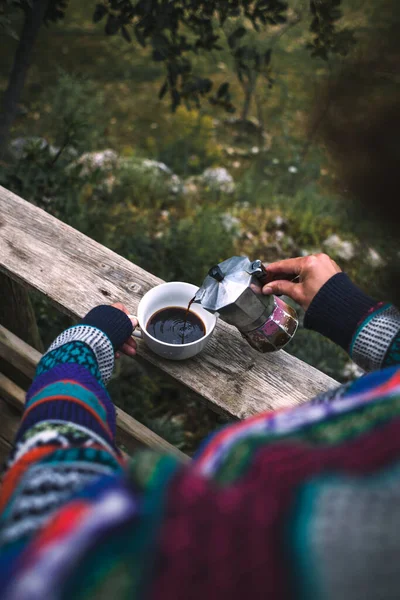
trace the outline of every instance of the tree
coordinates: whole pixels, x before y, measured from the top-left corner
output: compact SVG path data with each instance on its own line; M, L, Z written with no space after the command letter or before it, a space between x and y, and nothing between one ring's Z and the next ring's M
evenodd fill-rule
M19 43L15 54L13 66L10 75L7 88L3 96L0 117L0 152L3 150L8 139L10 128L17 114L18 104L23 90L30 65L34 46L43 23L55 22L62 18L67 5L67 0L1 0L0 7L0 13L2 17L0 24L9 33L14 33L10 26L10 16L17 10L24 12L24 22L19 38Z
M184 101L188 106L199 106L202 98L208 96L213 104L221 106L229 112L234 112L229 85L224 84L212 95L212 80L194 73L190 56L194 54L222 49L221 43L225 24L229 24L231 32L228 38L228 44L234 56L237 75L244 83L245 98L248 105L260 72L269 70L272 48L265 50L261 56L254 44L241 44L242 38L246 41L248 30L259 31L287 23L289 7L287 2L280 0L178 0L173 2L166 0L104 0L94 6L93 21L104 23L105 34L112 36L120 34L128 44L134 38L143 47L152 46L152 60L165 63L166 76L159 93L160 99L169 94L173 111ZM42 25L56 22L63 18L69 0L0 0L0 27L11 33L10 16L16 11L23 12L24 20L7 88L3 97L0 119L0 152L4 151L9 135L10 128L15 118L38 34ZM337 31L335 25L341 14L340 8L341 0L310 0L312 41L308 44L312 54L326 59L333 52L346 53L353 40L351 31L345 30ZM244 114L248 113L245 103ZM268 75L267 80L270 85L271 79Z

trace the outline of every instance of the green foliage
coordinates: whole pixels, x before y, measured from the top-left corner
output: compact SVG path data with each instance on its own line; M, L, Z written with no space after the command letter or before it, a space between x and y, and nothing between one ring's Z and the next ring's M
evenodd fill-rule
M14 18L17 11L22 8L23 0L0 0L0 32L5 34L15 39L18 39L18 36L15 30L13 23Z
M143 193L141 200L143 206L144 198L149 197L147 208L137 211L131 200L125 205L117 200L118 209L109 211L106 220L106 233L102 240L111 248L147 270L168 281L175 280L186 281L200 285L210 265L220 261L233 253L234 245L232 234L226 230L218 208L206 204L197 208L192 207L185 218L178 206L173 206L171 211L151 208L151 195L146 192L145 180L139 186ZM121 197L118 183L112 191L113 201ZM110 206L104 198L102 206ZM99 201L95 207L101 210Z
M321 58L327 60L330 54L338 54L345 57L355 43L354 32L347 27L338 31L335 30L335 23L342 18L342 11L340 10L341 0L310 0L310 8L312 19L310 29L313 35L313 40L308 45L312 56Z
M344 382L346 379L343 375L344 366L350 361L347 353L338 346L326 338L315 332L299 328L294 338L285 349L292 355L304 361L325 373L340 382Z
M99 146L104 136L104 125L107 114L104 105L104 96L94 83L85 77L72 74L60 69L57 82L49 92L51 99L51 110L45 118L44 124L48 131L52 142L63 150L71 146L77 151L88 151Z
M48 145L42 147L40 141L33 141L26 144L23 157L10 166L0 168L0 183L34 204L49 211L55 216L66 219L76 211L76 188L78 184L77 172L73 170L66 172L64 160L54 162L55 156Z
M83 182L81 176L82 166L75 162L79 152L92 147L102 139L103 131L101 118L104 113L101 93L96 90L92 82L60 71L57 83L51 91L53 102L51 110L43 120L50 139L36 138L27 138L17 160L0 168L0 180L1 184L57 217L68 222L73 226L85 229L85 216L79 206ZM101 177L95 171L90 179L92 184Z
M289 4L280 0L257 1L199 0L181 0L177 2L161 3L144 0L108 0L97 4L93 16L94 23L105 22L105 34L113 36L120 32L125 41L131 42L133 35L142 47L151 46L153 61L165 63L166 77L159 91L160 99L169 93L173 111L183 102L189 107L199 107L201 98L210 94L213 84L209 78L197 75L193 69L192 53L218 51L223 49L222 41L225 23L229 23L231 31L227 39L228 47L233 54L239 79L249 78L264 69L267 73L271 55L271 48L259 55L255 45L241 45L240 42L250 28L257 32L286 23ZM331 53L346 53L352 41L351 33L347 31L336 32L335 25L341 14L340 8L341 0L330 0L331 6L318 0L310 2L310 9L313 20L310 29L316 34L311 46L313 55L325 58ZM230 113L234 111L229 89L226 85L210 98L212 104L221 106Z
M157 138L150 136L147 140L147 148L157 160L164 162L176 173L184 176L201 173L205 169L214 164L222 158L221 148L216 141L215 131L212 118L198 110L188 110L184 107L179 107L171 120L162 124L157 131Z
M208 271L210 266L223 260L228 256L232 255L234 250L232 235L225 229L218 210L213 207L200 207L191 218L181 219L173 219L156 255L158 257L156 273L168 280L186 281L200 285ZM154 259L149 267L154 266Z
M45 16L44 21L47 26L50 23L56 23L63 19L69 4L69 0L50 0ZM28 3L32 0L26 0L26 3Z
M0 0L0 30L17 40L18 36L13 23L19 12L23 11L24 12L31 10L33 6L32 0ZM50 0L45 16L44 21L46 24L55 23L64 18L65 12L68 6L68 0Z

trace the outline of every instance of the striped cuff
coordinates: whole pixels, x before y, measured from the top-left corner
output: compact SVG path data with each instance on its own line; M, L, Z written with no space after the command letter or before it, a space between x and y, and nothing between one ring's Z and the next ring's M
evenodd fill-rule
M112 376L114 365L114 348L108 336L100 330L92 326L86 325L78 325L70 328L61 333L52 344L44 356L56 349L70 342L75 341L83 342L89 346L95 354L96 358L103 382L106 384Z
M132 323L129 317L121 310L109 305L99 305L91 310L86 315L83 320L78 324L83 325L87 325L98 328L106 334L110 340L115 350L119 350L126 340L131 336L133 329Z
M395 306L386 304L378 310L373 312L361 325L354 336L350 350L350 354L353 360L362 368L367 371L371 371L380 369L385 366L384 362L388 351L395 337L399 334L400 326L400 312Z

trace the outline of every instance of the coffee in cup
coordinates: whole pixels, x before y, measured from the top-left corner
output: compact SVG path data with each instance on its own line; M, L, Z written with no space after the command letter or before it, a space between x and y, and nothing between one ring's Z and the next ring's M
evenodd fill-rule
M184 360L197 355L206 347L214 331L217 320L217 315L207 312L199 303L191 303L199 288L191 284L183 282L171 282L158 285L147 292L139 302L137 314L138 327L132 334L142 339L148 348L160 356L172 360ZM186 330L184 333L185 317L187 313Z
M180 307L172 306L163 308L154 313L147 322L146 329L148 333L158 340L171 344L185 344L197 341L205 335L206 331L205 325L200 317L190 310Z

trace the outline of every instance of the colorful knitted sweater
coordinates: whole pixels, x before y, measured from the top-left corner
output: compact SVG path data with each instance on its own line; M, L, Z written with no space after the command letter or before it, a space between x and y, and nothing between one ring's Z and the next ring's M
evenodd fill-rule
M400 590L400 377L400 313L390 304L377 304L357 289L344 274L337 274L322 288L307 312L306 323L343 344L362 367L373 372L294 409L262 414L224 428L210 438L190 465L182 466L175 458L148 451L137 452L127 464L115 444L115 410L104 386L113 372L114 352L131 333L131 322L122 312L110 307L97 307L78 325L62 332L42 358L34 381L27 394L25 411L0 491L0 598L4 600L120 599L183 600L285 599L339 600L399 599Z

